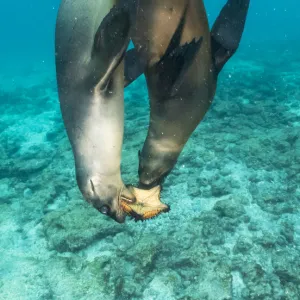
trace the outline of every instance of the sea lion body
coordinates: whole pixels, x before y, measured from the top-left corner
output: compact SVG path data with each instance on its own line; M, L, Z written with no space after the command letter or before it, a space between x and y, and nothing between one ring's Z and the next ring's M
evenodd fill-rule
M124 222L126 216L119 206L119 196L121 192L127 193L127 199L131 196L126 189L122 180L120 171L121 151L123 139L124 117L124 64L122 60L122 56L129 42L129 35L130 21L126 12L118 10L113 12L113 17L106 19L111 9L119 1L111 0L107 1L89 0L63 0L58 13L56 28L56 63L58 90L61 110L65 126L73 151L75 162L77 183L85 199L101 212L108 215L119 222ZM119 36L113 33L119 30Z
M160 184L173 168L185 144L206 113L215 95L218 75L226 63L237 50L243 33L250 0L228 0L221 11L210 32L205 8L202 0L136 0L136 22L132 37L135 48L130 50L124 61L134 66L131 72L124 72L129 77L125 80L127 85L144 72L146 78L150 101L150 122L147 137L141 152L139 152L139 187L150 189L155 185ZM134 60L134 54L139 58Z
M151 1L141 0L137 9L136 30L132 36L133 43L147 62L144 72L148 87L150 102L150 123L147 137L140 155L140 164L139 169L140 183L146 186L150 186L169 172L176 162L179 155L190 136L206 113L214 96L216 88L216 78L211 51L211 38L206 13L202 1L196 0L190 0L186 9L187 1L179 0L155 0ZM164 54L184 12L187 8L185 21L180 41L180 46L190 42L194 39L202 38L202 44L192 63L183 76L180 86L173 95L163 94L159 84L159 76L153 67Z

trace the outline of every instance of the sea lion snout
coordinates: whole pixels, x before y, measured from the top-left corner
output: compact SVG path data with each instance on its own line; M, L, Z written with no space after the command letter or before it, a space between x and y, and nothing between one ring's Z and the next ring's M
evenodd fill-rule
M77 183L80 190L85 200L89 203L102 214L113 219L115 221L119 223L124 223L126 218L126 213L122 209L120 205L120 194L124 188L123 189L123 184L118 184L114 185L110 184L106 184L105 181L98 178L88 178L87 180L83 180L77 177ZM126 194L126 197L130 200L131 196L133 203L135 199L134 196Z
M173 153L163 154L153 151L153 153L145 155L143 152L139 154L139 167L138 171L139 177L139 188L150 189L157 185L161 185L166 177L171 171L176 163L178 157Z

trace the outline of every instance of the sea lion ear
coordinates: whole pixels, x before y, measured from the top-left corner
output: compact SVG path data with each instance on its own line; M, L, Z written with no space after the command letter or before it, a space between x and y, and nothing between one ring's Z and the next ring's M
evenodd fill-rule
M100 90L105 90L108 85L115 70L118 66L122 60L129 43L130 39L129 35L131 24L129 6L124 5L122 6L114 6L102 21L95 35L94 40L93 48L91 53L92 59L96 61L96 66L99 59L103 69L103 63L107 65L105 74L103 74L98 86Z

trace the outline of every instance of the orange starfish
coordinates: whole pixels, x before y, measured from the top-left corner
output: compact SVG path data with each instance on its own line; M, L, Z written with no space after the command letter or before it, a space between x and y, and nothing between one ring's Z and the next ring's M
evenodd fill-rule
M170 207L160 201L160 197L161 187L157 186L149 190L144 190L131 186L127 187L134 195L136 199L136 203L128 203L121 195L120 204L123 210L137 221L142 219L142 221L153 218L159 215L160 213L169 211Z

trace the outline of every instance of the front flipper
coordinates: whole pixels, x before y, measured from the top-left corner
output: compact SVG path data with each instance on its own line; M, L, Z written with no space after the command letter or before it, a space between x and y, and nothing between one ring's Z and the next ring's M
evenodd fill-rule
M238 47L243 33L248 11L250 0L228 0L224 7L222 9L212 28L211 33L211 41L212 53L217 73L219 73L222 69L226 63L233 55L236 51Z
M95 62L95 71L97 71L97 64L101 66L101 69L107 70L102 76L100 82L98 83L98 87L101 91L105 91L109 84L113 73L122 60L130 40L129 34L131 25L129 7L125 6L114 6L102 21L95 35L93 47L91 55L92 59L92 62ZM93 74L95 81L98 78ZM104 69L103 64L108 64Z
M201 46L202 42L202 37L196 41L195 38L190 42L176 48L169 55L164 55L155 67L158 75L159 73L158 84L158 89L161 93L162 96L174 96L182 83L183 78L186 72L192 63Z
M182 83L182 80L186 72L192 63L200 48L202 43L202 36L198 40L194 39L189 43L183 44L185 45L180 45L180 41L182 36L184 26L189 2L188 1L182 16L179 24L173 36L165 53L157 63L152 67L155 73L158 74L157 83L158 84L157 89L159 90L162 97L168 97L173 96L177 91Z

